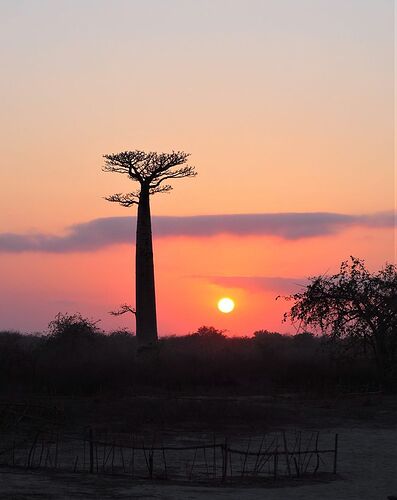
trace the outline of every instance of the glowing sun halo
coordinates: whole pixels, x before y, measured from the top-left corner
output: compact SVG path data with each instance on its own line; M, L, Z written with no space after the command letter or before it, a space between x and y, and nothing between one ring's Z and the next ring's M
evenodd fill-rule
M231 298L225 297L218 301L218 309L223 313L229 313L233 311L235 307L235 303L234 302Z

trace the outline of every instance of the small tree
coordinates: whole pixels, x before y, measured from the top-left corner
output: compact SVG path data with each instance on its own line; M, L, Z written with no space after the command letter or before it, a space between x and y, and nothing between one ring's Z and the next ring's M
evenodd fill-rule
M72 314L67 314L58 313L48 326L48 333L46 337L48 342L57 343L69 343L71 344L87 340L97 339L100 335L101 331L97 325L99 321L93 321L87 318L84 318L80 313Z
M290 311L284 315L284 321L290 319L292 323L304 328L311 327L333 339L344 339L345 344L350 347L360 344L371 352L376 363L380 379L383 384L390 387L396 380L397 342L397 267L392 264L388 264L378 272L372 274L366 268L363 261L351 256L350 261L343 262L338 273L331 276L319 276L310 278L310 282L304 290L285 298L295 302Z
M226 339L226 335L224 334L225 330L219 330L212 326L204 326L206 325L199 327L197 331L190 335L195 338L208 339Z
M106 198L109 201L118 203L125 207L138 205L136 236L136 335L139 342L146 345L151 344L158 339L157 330L154 267L150 209L150 195L172 191L172 186L163 182L169 180L196 176L195 168L186 164L189 154L179 151L168 154L135 150L122 152L117 154L104 155L105 160L104 171L124 174L128 176L130 180L138 182L140 186L140 190L125 194L117 193Z

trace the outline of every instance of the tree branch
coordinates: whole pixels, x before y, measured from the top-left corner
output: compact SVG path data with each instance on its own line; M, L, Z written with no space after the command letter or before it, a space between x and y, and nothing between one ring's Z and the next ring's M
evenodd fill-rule
M187 166L180 169L174 171L168 172L163 172L155 175L153 178L156 182L150 184L150 186L155 188L159 186L162 182L168 179L175 179L189 177L193 177L197 175L197 172L195 172L194 167Z
M150 195L160 193L167 193L173 189L171 185L163 185L165 186L154 187L150 186L149 191L149 193Z
M138 205L139 201L139 193L135 192L131 192L131 193L122 194L124 193L118 193L105 197L106 200L112 202L116 202L125 207L129 207L135 204Z
M115 154L104 155L105 160L105 164L102 170L106 172L114 172L119 173L128 174L131 179L142 183L144 179L141 174L139 167L140 163L145 160L146 154L142 151L137 150L133 151L127 151Z
M136 315L136 310L129 305L127 304L122 304L117 311L111 311L108 313L114 316L118 316L122 315L126 313L131 313L135 315Z

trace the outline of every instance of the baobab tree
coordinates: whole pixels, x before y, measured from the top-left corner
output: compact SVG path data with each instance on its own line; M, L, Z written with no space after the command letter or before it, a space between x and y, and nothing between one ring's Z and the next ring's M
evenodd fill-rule
M157 327L154 268L150 205L150 196L159 193L166 193L172 190L172 186L164 182L174 179L197 176L194 167L186 164L190 154L180 151L168 153L147 152L136 150L112 154L104 155L105 161L103 171L120 173L128 176L130 180L138 182L140 186L139 190L124 194L117 193L105 198L109 201L118 203L125 207L138 206L137 214L136 235L136 300L135 309L137 338L141 345L150 345L158 339Z

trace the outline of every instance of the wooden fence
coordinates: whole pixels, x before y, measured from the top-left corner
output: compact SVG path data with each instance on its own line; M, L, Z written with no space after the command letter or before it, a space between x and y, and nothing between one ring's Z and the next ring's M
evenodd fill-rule
M59 470L95 474L121 474L137 479L153 479L205 482L215 481L222 482L239 480L295 478L324 473L337 473L338 450L338 434L327 436L328 446L320 447L320 432L290 432L280 431L249 439L242 444L242 439L219 438L215 435L210 442L199 442L190 446L166 445L158 440L143 438L133 434L103 438L102 434L89 427L80 435L67 434L54 430L50 431L42 430L25 436L17 435L12 439L2 440L0 448L0 465L11 467L23 467L29 469Z

